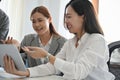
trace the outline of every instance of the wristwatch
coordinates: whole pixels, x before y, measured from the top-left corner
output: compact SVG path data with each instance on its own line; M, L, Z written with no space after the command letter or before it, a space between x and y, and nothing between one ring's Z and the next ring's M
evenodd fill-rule
M45 58L45 60L46 58L48 62L49 62L51 54L49 53L48 52Z

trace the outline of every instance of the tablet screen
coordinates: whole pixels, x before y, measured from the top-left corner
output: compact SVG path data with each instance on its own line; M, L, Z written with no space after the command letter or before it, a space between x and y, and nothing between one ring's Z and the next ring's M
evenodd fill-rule
M3 58L6 54L12 58L14 62L17 69L23 71L27 70L26 69L24 63L20 54L16 46L15 46L11 44L0 44L0 65L3 66L3 62L4 64L3 59Z

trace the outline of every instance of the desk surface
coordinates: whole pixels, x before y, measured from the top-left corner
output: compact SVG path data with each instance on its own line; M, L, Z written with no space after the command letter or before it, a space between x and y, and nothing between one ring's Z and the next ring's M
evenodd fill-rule
M54 76L49 76L41 77L31 78L27 78L15 79L4 78L0 78L0 80L64 80L62 77L53 75Z
M50 76L39 77L31 78L22 78L20 79L16 78L12 78L10 79L10 76L5 73L1 67L0 70L0 80L60 80L64 80L63 77L54 75ZM6 74L7 78L6 78L1 75L4 75L5 76ZM8 76L9 76L9 77L8 78Z

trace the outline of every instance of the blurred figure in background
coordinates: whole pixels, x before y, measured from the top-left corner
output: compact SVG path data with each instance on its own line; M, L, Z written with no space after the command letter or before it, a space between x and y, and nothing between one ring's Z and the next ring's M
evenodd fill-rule
M4 11L0 9L0 45L2 43L1 40L5 40L8 34L9 30L9 18L8 17ZM1 0L0 1L1 3Z

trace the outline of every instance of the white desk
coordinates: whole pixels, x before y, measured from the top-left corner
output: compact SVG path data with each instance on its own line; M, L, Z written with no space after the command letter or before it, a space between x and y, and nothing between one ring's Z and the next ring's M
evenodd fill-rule
M0 78L0 80L64 80L62 77L53 75L53 76L40 77L32 78L28 78L16 79L12 78L14 79L4 78Z
M22 78L20 79L16 78L12 78L10 79L8 76L7 78L1 77L1 75L5 74L5 71L4 73L2 68L0 68L0 80L60 80L64 80L63 77L54 75L50 76L39 77L31 78ZM3 73L3 74L2 74L2 73Z
M53 76L40 77L32 78L28 78L16 79L12 78L14 79L10 78L12 79L6 78L0 78L0 80L64 80L62 77L53 75Z

